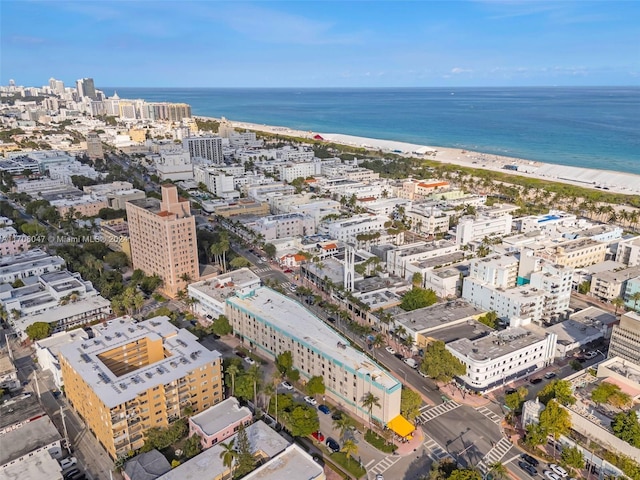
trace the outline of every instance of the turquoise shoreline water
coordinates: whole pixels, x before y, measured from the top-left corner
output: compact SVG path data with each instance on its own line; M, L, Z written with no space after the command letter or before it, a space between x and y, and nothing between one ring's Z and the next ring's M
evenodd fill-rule
M110 96L116 91L121 98L140 98L150 101L186 102L192 106L193 114L261 124L284 126L294 129L330 133L338 133L434 146L453 147L550 163L640 174L640 87L448 88L360 89L246 89L115 88L110 87L102 89Z

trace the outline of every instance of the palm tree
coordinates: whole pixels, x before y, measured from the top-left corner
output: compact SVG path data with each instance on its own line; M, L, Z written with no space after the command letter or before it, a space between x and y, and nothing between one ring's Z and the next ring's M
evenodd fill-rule
M638 311L637 304L639 300L640 302L640 291L633 293L629 298L630 300L634 302L634 310Z
M375 349L380 347L385 344L385 340L384 336L378 333L379 334L376 334L372 341L373 353L374 359L375 357Z
M363 397L361 401L362 407L368 410L369 416L369 421L372 425L372 411L374 406L380 408L379 398L371 392L367 392Z
M617 312L620 307L624 306L625 302L623 298L619 297L615 297L611 302L615 307L615 313L613 314L617 315Z
M510 477L507 468L500 462L494 462L488 466L489 468L489 473L493 479L498 480L505 480Z
M226 270L226 253L229 249L230 248L230 244L229 237L227 232L222 232L220 235L220 241L219 243L223 259L222 265L223 269L223 272L227 271Z
M272 383L268 382L263 388L262 394L266 397L266 402L264 402L263 407L264 407L266 412L268 413L269 412L270 402L272 397L276 392L276 386Z
M257 394L258 384L260 383L261 375L260 367L256 364L254 364L248 369L247 374L251 380L253 384L254 396L254 408L257 408Z
M357 454L358 452L358 447L356 443L351 439L349 439L344 442L342 447L340 451L344 453L346 453L345 454L347 458L347 462L350 462L352 456Z
M227 443L222 443L218 444L223 448L219 455L223 462L223 466L230 469L233 475L233 468L235 460L237 456L237 452L234 449L234 439L232 439Z
M353 420L348 416L343 413L340 417L336 418L333 422L333 427L340 432L340 436L341 440L344 439L345 434L348 429L353 425Z
M231 376L232 385L231 392L232 397L234 395L235 385L235 379L236 375L240 372L239 368L236 364L232 363L226 368L226 370L227 374Z

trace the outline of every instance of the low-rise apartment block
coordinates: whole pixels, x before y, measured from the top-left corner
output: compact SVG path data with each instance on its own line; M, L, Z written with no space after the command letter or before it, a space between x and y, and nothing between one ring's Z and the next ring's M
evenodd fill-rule
M460 219L456 228L456 242L461 245L466 245L470 243L482 241L486 237L502 236L507 235L511 232L512 224L512 217L510 213L506 212L501 215L491 213L481 212L474 216L465 216Z
M413 269L408 269L409 265L413 263L441 257L455 253L459 251L459 245L453 243L445 240L441 240L433 242L417 242L403 245L387 250L386 255L387 268L389 272L410 280L413 274Z
M369 391L379 398L379 406L375 406L371 412L374 417L385 425L400 414L400 401L401 383L363 354L350 347L347 341L297 302L266 287L259 287L227 299L227 314L235 333L241 337L246 345L271 358L289 350L293 357L293 366L299 370L303 378L308 379L313 376L322 376L326 389L326 396L346 410L362 418L368 418L370 412L362 407L361 399Z
M447 344L446 348L467 367L466 374L459 377L469 389L479 392L484 392L501 387L513 380L530 374L550 364L554 358L556 337L552 334L542 336L520 327L502 330L472 341L464 337Z
M560 243L562 244L549 247L539 252L540 256L553 263L567 266L575 268L587 267L601 262L605 260L607 249L607 244L598 242L588 238L583 238Z
M257 235L262 235L265 241L270 241L278 239L294 237L302 237L316 234L315 223L313 218L300 213L288 213L284 214L267 216L260 219L249 226Z
M71 212L74 218L78 216L89 217L94 217L98 215L100 210L109 206L106 199L92 195L83 195L79 197L58 199L50 201L51 206L55 207L59 214L63 218Z
M189 437L196 435L200 438L202 448L206 449L226 440L228 438L237 433L241 426L247 427L252 423L253 415L251 411L248 407L241 407L238 401L235 397L229 397L223 401L195 415L189 417Z
M124 319L115 319L100 328L100 335L92 340L79 340L60 348L60 362L67 399L113 459L143 446L144 432L151 427L167 427L170 422L183 416L183 410L187 405L196 414L222 401L222 387L221 354L210 351L198 343L196 337L186 330L174 327L167 317L157 317L138 323L133 323Z
M637 266L615 271L607 271L596 273L592 276L589 293L601 300L610 301L618 297L625 298L627 291L627 285L630 280L634 279L640 275L640 266Z
M353 243L358 242L358 235L378 232L385 229L385 224L390 221L387 216L367 214L369 215L356 215L348 219L339 220L322 225L320 229L322 233L329 235L330 237L344 242Z
M620 241L617 248L615 260L618 262L624 263L630 267L640 265L640 236L630 238Z
M515 255L511 254L500 255L498 254L482 258L472 259L469 263L469 278L473 278L493 287L506 289L515 287L517 283L519 260Z

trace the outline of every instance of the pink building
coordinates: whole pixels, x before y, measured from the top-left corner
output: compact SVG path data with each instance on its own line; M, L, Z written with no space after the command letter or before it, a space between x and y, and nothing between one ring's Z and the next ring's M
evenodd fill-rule
M175 297L179 290L186 290L187 284L199 280L199 268L196 238L195 218L191 215L189 201L178 197L177 188L173 185L162 184L162 200L151 198L130 201L126 203L132 261L134 269L140 269L148 275L158 275L163 281L162 289L168 296Z
M9 226L4 227L0 226L0 256L5 256L14 255L28 250L31 237L24 235L19 235L13 227Z
M203 449L209 448L223 441L237 433L241 425L249 426L252 422L252 412L246 407L240 407L238 400L234 397L230 397L225 400L215 405L200 413L189 418L189 436L199 435Z

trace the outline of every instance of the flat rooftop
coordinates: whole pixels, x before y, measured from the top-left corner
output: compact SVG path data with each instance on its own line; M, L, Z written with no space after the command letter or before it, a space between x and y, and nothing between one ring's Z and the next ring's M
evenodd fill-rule
M3 256L0 260L0 276L21 271L27 269L57 265L64 265L65 263L61 257L56 256L52 256L39 249L35 249L20 254Z
M565 253L569 253L579 251L590 247L601 246L606 246L605 244L596 241L590 238L580 238L580 239L564 242L556 247L564 249Z
M216 351L210 351L197 342L197 337L184 329L179 329L172 325L167 316L159 316L136 324L125 318L115 319L93 329L101 334L92 340L80 340L60 347L60 353L83 379L88 383L96 394L109 409L135 398L139 394L159 384L166 384L181 378L194 369L219 360L222 356ZM102 361L98 356L144 338L155 340L161 339L165 351L169 354L159 361L141 367L117 377Z
M415 255L437 251L443 249L456 247L456 243L444 240L441 240L436 242L425 242L418 244L413 245L408 248L401 248L397 249L399 257L403 257Z
M557 334L557 343L561 345L569 345L577 342L582 343L587 339L592 338L600 333L604 335L601 329L595 327L584 323L569 319L551 326L544 329L547 332Z
M224 448L220 444L216 444L158 478L158 480L200 480L212 478L212 475L225 470L220 455ZM252 452L260 451L265 453L267 457L272 458L285 450L290 443L272 429L266 425L263 421L259 420L246 428L246 431L250 446ZM233 439L235 444L237 434L227 439L226 443L228 443ZM284 480L293 480L301 477L292 477Z
M449 325L429 333L429 337L443 342L446 344L461 339L475 340L483 337L494 331L493 329L475 320L471 319L464 322Z
M87 297L77 301L49 309L39 314L21 317L14 321L15 328L19 331L24 331L30 325L36 322L43 322L52 323L78 315L100 309L105 309L110 308L112 302L102 297L97 295L95 296Z
M411 262L412 265L417 265L420 269L434 268L443 265L460 262L465 258L465 254L461 251L451 253L437 256L415 262Z
M193 290L203 295L213 298L219 302L224 303L225 299L234 295L237 289L250 285L260 283L260 277L246 267L241 269L232 271L215 277L208 280L195 283L189 285L188 290Z
M0 465L3 465L10 461L30 453L40 448L61 440L61 436L51 420L48 416L44 415L38 418L26 419L23 420L30 420L20 424L15 428L0 430L0 442L3 446L0 450Z
M44 414L43 410L40 406L36 396L32 394L24 394L15 397L1 404L0 405L0 431L5 428L35 417Z
M544 340L545 337L520 327L515 327L500 331L496 331L491 334L472 341L466 338L462 338L447 344L448 347L468 357L477 361L493 360L510 354L528 346Z
M246 480L279 480L288 479L292 480L297 479L312 480L320 477L324 478L324 469L296 444L292 444L282 453L269 461L244 477Z
M597 274L597 278L600 280L612 283L621 283L633 278L640 276L640 266L631 267L616 271L604 271Z
M40 450L32 453L22 461L11 464L2 470L2 480L52 480L52 478L61 478L62 469L57 461L51 456L47 450Z
M230 425L240 421L248 416L252 417L251 411L246 407L241 407L238 400L234 397L229 397L223 401L194 416L190 417L190 421L199 426L206 435L212 435L229 426Z
M596 307L591 306L570 315L570 319L588 325L594 326L598 328L603 325L611 325L617 322L617 319L615 315Z
M288 336L307 345L317 353L324 357L342 364L365 375L369 374L375 381L386 389L390 389L398 385L398 381L385 370L362 353L349 346L349 341L337 333L317 317L307 310L299 303L266 287L259 287L254 290L252 294L242 297L238 296L227 299L227 303L252 313L263 321L270 324Z
M478 316L483 315L485 311L477 308L464 300L454 300L443 303L440 303L427 307L407 312L397 307L393 311L389 310L394 316L395 322L404 326L416 332L427 332L439 329L459 323L463 323L469 319Z

